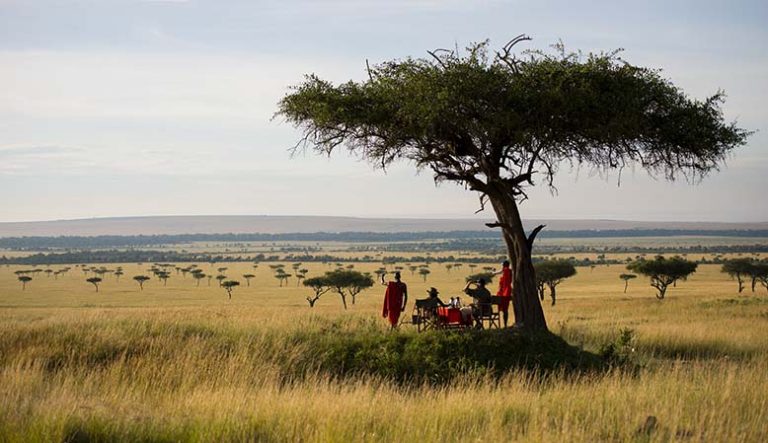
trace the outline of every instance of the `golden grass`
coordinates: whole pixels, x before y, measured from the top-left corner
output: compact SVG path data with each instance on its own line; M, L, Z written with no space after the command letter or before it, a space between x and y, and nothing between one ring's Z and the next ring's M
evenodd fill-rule
M228 275L241 281L230 302L214 280L196 287L193 278L174 274L165 287L154 278L142 292L130 277L147 267L124 263L125 273L119 283L109 274L97 294L78 268L55 280L39 273L23 292L13 273L19 266L0 270L0 441L62 441L65 437L106 441L532 441L768 441L768 417L768 300L765 292L737 294L736 285L714 265L704 265L690 280L670 289L667 300L657 301L645 278L632 281L625 295L618 265L584 269L559 287L557 306L544 305L551 329L573 344L595 352L625 328L634 329L636 357L643 369L581 374L558 373L542 376L527 370L515 370L498 379L469 375L444 386L405 386L373 376L336 377L319 371L300 378L287 377L274 362L298 359L303 346L289 341L292 333L337 326L335 334L352 334L364 328L385 331L385 323L380 317L381 287L361 293L356 306L344 313L337 296L326 294L312 310L304 299L308 292L293 281L281 289L266 263L259 266L249 289L240 275L254 271L248 263L225 263ZM404 271L412 297L421 297L429 286L437 286L445 298L458 294L468 267L448 272L435 263L426 283ZM652 414L659 422L651 433L641 432L641 424ZM311 276L330 268L320 264L306 264ZM355 268L372 272L379 264L360 265Z

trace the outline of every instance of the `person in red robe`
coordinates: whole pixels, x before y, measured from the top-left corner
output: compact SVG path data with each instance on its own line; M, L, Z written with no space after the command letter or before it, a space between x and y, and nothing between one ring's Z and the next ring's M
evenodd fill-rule
M499 284L499 288L496 295L500 297L499 310L502 314L504 327L507 327L508 321L508 311L512 295L512 278L510 266L510 262L506 259L502 264L502 270L495 273L495 275L500 275Z
M394 275L395 281L385 282L383 273L382 276L382 284L386 286L382 315L390 322L392 330L397 327L401 312L405 311L407 300L407 285L401 281L401 275L398 270Z

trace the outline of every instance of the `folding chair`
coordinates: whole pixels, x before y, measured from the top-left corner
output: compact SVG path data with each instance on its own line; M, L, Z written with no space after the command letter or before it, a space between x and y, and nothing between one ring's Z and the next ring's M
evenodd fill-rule
M488 323L488 329L493 327L500 328L500 317L498 308L501 297L497 296L492 296L489 303L478 303L479 313L478 319L482 325L484 321Z
M430 329L438 329L438 318L436 310L436 306L432 300L428 299L417 299L414 304L414 308L412 314L412 324L416 325L418 332L421 332Z

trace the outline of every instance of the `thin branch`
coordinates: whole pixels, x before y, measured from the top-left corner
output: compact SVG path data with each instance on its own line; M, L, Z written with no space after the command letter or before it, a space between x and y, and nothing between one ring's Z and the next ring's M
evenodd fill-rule
M370 82L371 81L373 81L373 77L369 63L369 61L370 60L366 59L366 67Z
M487 200L487 195L486 193L482 193L480 197L480 207L476 212L475 210L475 214L477 214L485 210L485 204Z

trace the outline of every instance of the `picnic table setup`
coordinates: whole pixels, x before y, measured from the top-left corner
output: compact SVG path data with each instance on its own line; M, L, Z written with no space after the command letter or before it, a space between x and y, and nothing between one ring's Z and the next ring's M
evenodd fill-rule
M459 298L455 297L457 302L444 306L436 306L431 299L417 299L414 304L411 323L416 326L419 332L427 330L462 330L476 327L476 323L482 329L500 327L498 305L500 297L492 297L490 304L476 304L463 306L458 302Z

